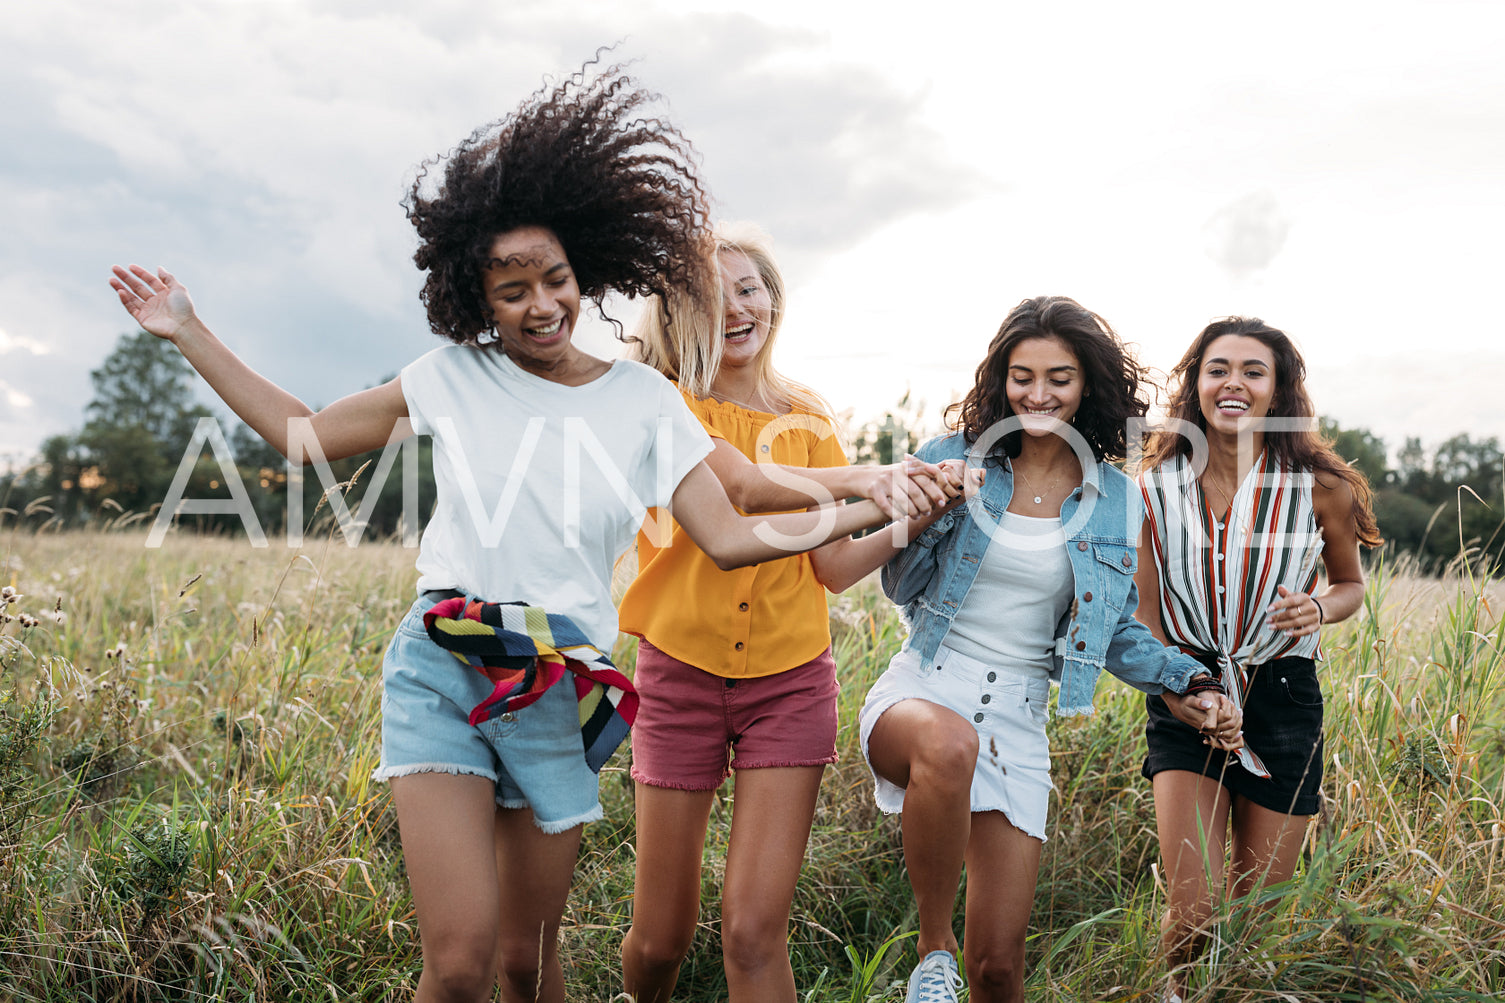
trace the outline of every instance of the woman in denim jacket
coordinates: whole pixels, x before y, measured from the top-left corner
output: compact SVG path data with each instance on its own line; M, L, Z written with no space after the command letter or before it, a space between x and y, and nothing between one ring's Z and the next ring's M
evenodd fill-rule
M1108 462L1124 455L1127 419L1145 414L1137 367L1103 319L1063 296L1025 300L1009 314L977 371L975 387L951 412L957 431L926 443L917 455L933 463L965 461L969 481L964 505L859 540L852 575L885 562L882 587L904 610L910 637L868 695L859 719L863 748L876 779L876 799L885 812L903 811L904 856L919 911L919 964L911 975L908 1000L951 1003L960 984L951 918L964 862L968 871L965 964L973 1001L1022 1000L1025 935L1043 842L1051 781L1045 725L1050 680L1060 683L1059 714L1090 714L1096 679L1104 667L1138 689L1161 695L1183 720L1225 746L1237 744L1238 716L1201 663L1164 647L1135 618L1136 539L1143 509L1134 483Z

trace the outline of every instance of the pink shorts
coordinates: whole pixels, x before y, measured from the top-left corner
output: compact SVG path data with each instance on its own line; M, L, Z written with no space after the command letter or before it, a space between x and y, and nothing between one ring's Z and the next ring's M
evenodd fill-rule
M632 731L632 779L651 786L684 790L714 790L736 769L825 765L836 761L838 682L830 649L801 666L769 676L735 679L717 676L682 662L640 639L634 681L641 700Z

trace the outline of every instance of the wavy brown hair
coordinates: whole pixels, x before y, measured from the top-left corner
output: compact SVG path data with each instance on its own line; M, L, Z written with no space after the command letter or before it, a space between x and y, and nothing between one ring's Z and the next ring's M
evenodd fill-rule
M1071 424L1090 446L1097 461L1121 461L1126 455L1126 424L1131 417L1143 417L1149 405L1141 387L1145 372L1129 354L1106 320L1066 296L1044 296L1023 300L1006 317L975 374L974 386L963 400L948 407L945 413L949 426L962 432L969 444L977 441L989 427L1013 414L1005 389L1012 349L1025 340L1036 338L1057 339L1075 354L1084 377L1084 396ZM1023 434L1017 430L1002 437L999 448L1010 457L1018 456Z
M459 343L472 343L494 324L479 281L497 236L531 224L549 229L562 245L583 296L600 309L609 290L632 297L702 289L706 284L707 197L696 174L697 154L673 125L646 112L659 96L642 89L617 65L599 69L595 60L561 83L541 88L505 118L481 127L449 153L425 161L402 204L421 241L413 260L427 275L421 294L433 332Z
M1373 512L1371 488L1366 478L1341 458L1330 442L1318 433L1315 407L1305 387L1306 368L1303 357L1287 334L1256 317L1232 317L1217 320L1204 328L1172 371L1168 417L1193 424L1205 433L1207 425L1199 400L1198 377L1207 351L1216 339L1229 335L1253 338L1271 350L1274 363L1275 388L1268 413L1270 417L1311 418L1311 429L1264 433L1265 446L1284 468L1329 475L1347 483L1353 495L1353 512L1360 542L1371 547L1383 544ZM1192 441L1180 433L1164 429L1151 437L1142 463L1148 469L1192 451Z

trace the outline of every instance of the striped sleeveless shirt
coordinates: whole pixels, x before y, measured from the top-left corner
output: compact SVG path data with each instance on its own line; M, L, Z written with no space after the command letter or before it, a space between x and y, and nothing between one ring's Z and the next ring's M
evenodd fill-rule
M1314 474L1283 469L1266 448L1240 484L1227 514L1213 512L1187 456L1176 457L1138 475L1159 581L1159 605L1164 633L1171 644L1215 655L1231 699L1242 708L1249 667L1287 656L1320 657L1318 633L1293 639L1268 625L1267 607L1278 598L1277 586L1310 594L1318 581L1318 566L1323 544L1313 502ZM1254 751L1246 748L1238 754L1245 768L1262 777L1270 775Z

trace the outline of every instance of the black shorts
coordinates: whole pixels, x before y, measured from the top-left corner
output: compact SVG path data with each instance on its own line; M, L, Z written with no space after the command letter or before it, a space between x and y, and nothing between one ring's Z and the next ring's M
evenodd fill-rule
M1316 815L1320 807L1323 761L1322 696L1313 659L1287 656L1250 669L1244 708L1244 734L1246 745L1260 757L1272 775L1266 780L1247 771L1234 756L1203 744L1201 734L1174 717L1160 696L1146 696L1148 752L1141 773L1147 779L1164 770L1184 770L1216 779L1231 791L1269 810L1300 816Z

